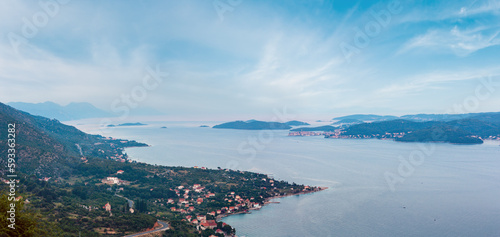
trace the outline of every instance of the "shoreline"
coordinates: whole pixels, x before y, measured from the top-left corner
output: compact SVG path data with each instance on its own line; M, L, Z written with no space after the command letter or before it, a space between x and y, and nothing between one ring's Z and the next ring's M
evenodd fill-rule
M271 197L266 198L265 197L264 202L261 207L255 208L250 208L246 210L230 213L221 214L216 217L216 221L222 221L222 219L233 215L247 214L251 214L251 211L258 210L269 204L278 204L281 202L274 202L270 200L275 199L282 198L292 196L298 196L306 194L309 194L322 191L327 189L330 187L316 187L315 189L308 191L302 191L298 193L290 193L288 194Z

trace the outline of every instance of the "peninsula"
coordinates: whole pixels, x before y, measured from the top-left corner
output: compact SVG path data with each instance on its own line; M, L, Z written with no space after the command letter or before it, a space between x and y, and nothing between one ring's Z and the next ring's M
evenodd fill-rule
M152 229L154 227L168 225L169 229L164 232L165 236L232 236L236 232L232 227L220 221L221 217L238 213L243 213L260 208L272 198L309 193L323 190L323 188L297 184L275 179L263 174L227 169L209 169L205 167L172 167L132 162L122 148L133 146L148 146L143 143L87 134L71 126L65 125L56 120L28 114L0 103L0 125L14 124L17 141L16 174L20 185L16 192L16 199L20 204L16 214L18 224L43 236L122 236ZM0 199L0 210L7 210L9 204L3 195ZM0 189L4 191L9 188L9 180L1 179ZM7 149L1 149L0 155L7 158ZM7 177L7 169L1 169L1 177ZM7 147L6 139L1 139L0 146ZM11 230L5 230L8 235L17 236ZM6 130L2 130L0 136L7 137ZM3 158L0 165L7 166Z

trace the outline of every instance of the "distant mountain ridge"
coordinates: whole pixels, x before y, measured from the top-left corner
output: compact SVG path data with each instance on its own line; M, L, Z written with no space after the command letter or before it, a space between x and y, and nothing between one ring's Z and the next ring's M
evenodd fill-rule
M398 117L396 116L388 115L384 115L364 114L353 114L355 115L351 115L333 118L332 120L351 120L370 121L380 121L397 119Z
M65 106L62 106L53 102L48 101L41 103L35 103L11 102L6 104L12 107L26 112L31 114L59 120L60 121L65 121L92 118L109 117L113 116L113 114L99 109L89 103L83 102L77 103L73 102Z
M12 107L29 113L33 115L36 115L59 120L60 121L66 121L93 118L116 117L122 115L123 111L114 113L99 109L91 104L86 102L72 102L65 106L63 106L53 102L47 101L48 102L38 103L12 102L6 104ZM137 107L129 110L129 116L152 116L163 115L165 114L148 107Z
M484 112L480 113L476 113L456 114L418 114L398 116L386 115L362 114L357 114L333 118L333 120L339 121L353 121L357 120L365 122L387 121L392 120L401 119L413 121L450 121L471 118L475 118L479 120L487 119L489 117L495 119L497 119L499 112Z

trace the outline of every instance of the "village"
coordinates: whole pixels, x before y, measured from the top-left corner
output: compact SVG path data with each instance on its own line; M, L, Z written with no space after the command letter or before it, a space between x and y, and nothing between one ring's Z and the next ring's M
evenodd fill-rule
M382 134L360 135L348 135L344 134L344 131L340 129L336 129L335 131L329 132L306 131L295 131L289 132L288 136L325 136L325 138L347 139L368 139L372 138L385 139L392 139L399 138L403 137L406 133L403 132L399 133L388 133Z
M175 193L175 197L154 199L152 203L157 206L165 208L171 212L181 215L182 221L191 225L200 233L209 229L214 231L217 236L234 236L234 229L225 223L221 222L222 218L230 215L237 214L248 213L252 210L257 210L269 202L269 198L280 197L281 194L275 186L275 180L268 177L257 180L263 184L260 190L267 191L276 190L271 197L260 196L256 197L250 196L232 191L225 193L216 193L209 190L201 184L185 185L181 185L168 189ZM115 175L107 177L101 180L102 183L113 186L116 185L116 191L124 191L124 186L131 185L130 181L123 180L116 176L123 174L124 170L118 170ZM292 195L303 194L322 190L322 188L303 186ZM112 216L112 207L108 201L102 208L108 212ZM81 205L81 207L89 211L97 207L92 207ZM207 168L195 166L195 169L205 170ZM134 214L134 208L130 206L129 212ZM124 196L116 195L121 197L126 199Z

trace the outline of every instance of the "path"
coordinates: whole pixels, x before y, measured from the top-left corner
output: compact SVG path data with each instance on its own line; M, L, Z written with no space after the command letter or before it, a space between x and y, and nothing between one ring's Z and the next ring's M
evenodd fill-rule
M136 237L141 236L143 235L152 233L167 230L169 228L167 223L159 220L156 221L162 226L161 228L149 231L143 232L138 233L124 236L125 237Z

